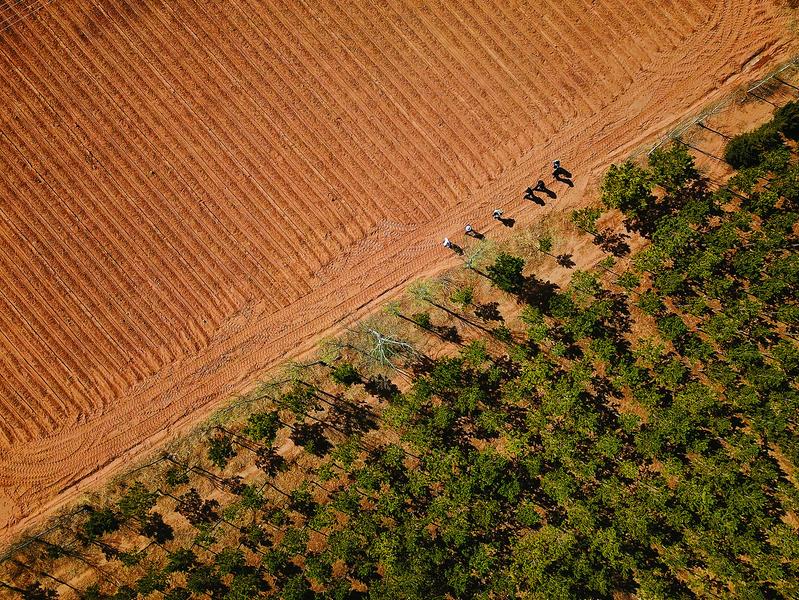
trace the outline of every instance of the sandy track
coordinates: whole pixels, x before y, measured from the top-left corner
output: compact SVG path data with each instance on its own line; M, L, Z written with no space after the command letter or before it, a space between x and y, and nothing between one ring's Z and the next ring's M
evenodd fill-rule
M452 264L438 242L468 220L487 228L491 209L499 205L524 223L578 202L589 175L642 140L764 70L791 50L783 15L771 1L734 0L523 2L312 2L304 0L177 0L173 2L110 0L0 3L0 110L0 540L7 540L34 519L243 388L270 364L308 348L316 337L358 314L411 277ZM578 186L544 209L522 204L521 190L541 175L555 156L576 172Z

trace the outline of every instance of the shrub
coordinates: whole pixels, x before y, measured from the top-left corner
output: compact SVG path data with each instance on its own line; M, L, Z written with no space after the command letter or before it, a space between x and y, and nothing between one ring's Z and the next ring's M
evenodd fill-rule
M735 169L754 167L762 163L765 153L779 148L784 145L775 123L768 123L752 131L737 135L729 141L725 149L724 158Z
M799 140L799 102L794 101L789 103L778 109L775 113L773 121L777 126L780 132L784 134L787 138L794 140Z
M342 363L333 369L331 373L331 378L336 382L344 385L348 387L361 381L361 377L355 367L350 363Z

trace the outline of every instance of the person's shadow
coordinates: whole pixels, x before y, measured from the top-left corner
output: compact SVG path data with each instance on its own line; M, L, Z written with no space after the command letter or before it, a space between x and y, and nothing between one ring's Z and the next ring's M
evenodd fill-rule
M452 244L448 247L457 255L463 255L464 251L462 247L454 243L450 243Z
M558 168L553 171L553 177L558 181L566 184L570 187L574 187L574 184L572 180L572 174L567 170L561 167Z
M538 191L546 194L549 198L553 199L557 198L557 194L553 191L547 188L545 183L543 180L539 180L536 185L533 189L533 191Z
M484 239L485 235L476 231L472 230L472 231L466 234L467 235L476 239L480 240Z
M545 206L545 201L534 193L536 191L532 187L528 187L524 195L524 199L530 200L541 206Z
M512 228L515 224L515 219L511 218L501 217L497 219L500 223L506 227Z

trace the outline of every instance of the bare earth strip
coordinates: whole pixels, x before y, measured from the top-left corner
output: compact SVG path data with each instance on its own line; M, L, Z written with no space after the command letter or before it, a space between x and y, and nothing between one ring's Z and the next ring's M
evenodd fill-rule
M490 210L500 206L524 224L579 203L588 180L610 160L788 56L794 47L782 9L770 0L449 1L445 2L294 0L57 0L0 2L0 230L0 542L10 537L90 484L208 412L218 402L243 389L270 365L306 350L322 334L359 315L410 278L452 265L439 240L469 222L490 229ZM521 202L521 190L547 172L550 159L559 158L576 174L578 185L544 209Z

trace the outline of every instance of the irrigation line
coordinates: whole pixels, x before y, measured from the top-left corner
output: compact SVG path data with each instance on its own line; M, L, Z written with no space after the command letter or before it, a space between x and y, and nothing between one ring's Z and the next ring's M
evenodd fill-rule
M779 107L777 104L770 100L759 95L752 91L747 91L747 95L748 94L752 96L777 108Z
M703 154L720 162L725 162L725 160L708 152L686 142L679 137L677 137L672 140L675 142L683 145Z
M54 523L44 531L40 532L35 535L27 537L24 541L12 547L0 557L0 564L11 558L21 550L40 539L47 534L61 526L61 522L69 518L86 511L85 507L81 507L71 512L58 517Z

